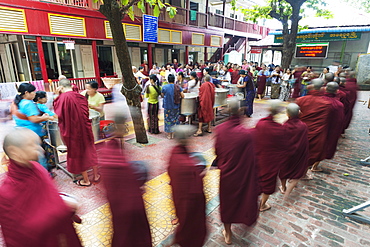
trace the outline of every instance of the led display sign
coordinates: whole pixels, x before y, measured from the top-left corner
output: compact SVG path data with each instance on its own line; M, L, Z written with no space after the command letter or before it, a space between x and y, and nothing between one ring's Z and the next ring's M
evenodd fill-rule
M328 49L329 43L309 43L307 44L297 44L296 48L295 57L298 58L326 58L327 56Z

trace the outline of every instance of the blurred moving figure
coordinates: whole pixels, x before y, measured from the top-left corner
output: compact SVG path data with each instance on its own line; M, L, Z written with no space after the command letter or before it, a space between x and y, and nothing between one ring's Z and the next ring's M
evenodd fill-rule
M60 197L54 184L46 171L40 164L36 162L42 150L40 146L40 139L33 131L23 128L14 129L14 130L5 137L3 145L5 153L10 159L7 173L4 182L0 188L0 223L6 246L48 247L79 247L81 244L73 226L71 218L75 210Z
M252 130L243 127L240 120L239 103L238 99L232 99L230 106L231 116L229 120L216 128L216 136L215 149L217 164L221 171L220 180L220 208L221 220L224 224L225 229L223 233L224 235L226 244L231 244L232 235L231 228L231 223L242 223L250 226L256 222L258 215L258 198L259 192L257 167L255 161Z
M347 92L347 96L349 103L349 112L345 120L344 126L344 130L348 128L352 119L353 115L353 109L355 104L357 100L357 93L358 89L357 80L355 77L355 72L348 68L347 70L346 68L344 75L343 75L346 79L345 85L345 89Z
M337 149L337 144L340 137L343 129L344 115L344 107L343 103L341 103L337 97L337 93L339 88L338 82L329 82L326 87L326 92L323 97L331 104L331 109L330 114L328 120L328 131L326 141L326 159L332 159L334 156Z
M274 119L274 116L278 114L281 110L281 100L270 100L270 116L260 119L255 128L256 134L255 139L256 155L259 173L259 179L261 187L262 195L260 207L260 211L266 211L272 207L266 203L270 195L275 192L278 173L281 168L285 163L288 156L287 136L284 127Z
M311 81L313 85L313 90L310 90L307 96L302 97L298 98L296 102L300 108L301 113L300 118L308 127L309 149L309 159L308 166L312 166L312 171L319 171L322 169L317 169L318 164L325 159L326 155L325 143L326 141L328 130L328 119L330 115L331 107L330 103L322 97L321 87L323 86L323 81L320 79L315 79Z
M98 174L96 149L95 149L91 123L89 119L89 111L87 99L82 95L72 90L70 81L67 79L61 79L57 91L59 95L54 102L54 108L55 112L58 116L58 123L61 136L68 150L67 155L67 167L68 171L74 174L82 174L83 179L78 181L78 186L91 186L92 184L88 177L87 170L92 166L94 173L93 182L100 183L100 175Z
M116 138L104 143L99 152L99 164L101 167L104 187L106 188L106 193L112 214L113 232L112 247L132 246L139 247L145 247L152 246L151 234L142 196L143 192L141 188L146 181L138 179L137 169L127 160L126 155L122 147L120 138ZM117 137L122 137L125 130L124 122L124 118L115 116L115 121L117 128L115 135Z
M279 176L281 181L280 191L285 194L284 199L285 201L291 192L298 182L306 173L308 169L308 149L309 145L308 138L308 126L299 119L299 115L300 109L298 105L294 103L290 103L286 108L289 119L283 125L285 129L287 137L288 143L289 155L286 162L284 163L279 172ZM287 180L291 181L287 184Z
M178 244L183 247L199 247L203 246L206 234L206 223L205 200L205 196L203 190L203 178L204 174L203 169L206 167L197 166L198 161L191 157L188 149L189 143L189 138L193 132L191 127L186 125L179 125L174 129L175 138L178 144L172 149L168 170L169 177L170 175L174 203L179 224L176 229L174 244Z
M206 132L211 133L212 133L211 126L211 122L214 118L214 111L213 109L215 101L215 85L211 82L211 78L208 74L204 78L204 83L200 86L199 91L199 97L198 116L199 120L198 129L194 136L201 136L203 133L202 129L203 123L207 123L208 127Z

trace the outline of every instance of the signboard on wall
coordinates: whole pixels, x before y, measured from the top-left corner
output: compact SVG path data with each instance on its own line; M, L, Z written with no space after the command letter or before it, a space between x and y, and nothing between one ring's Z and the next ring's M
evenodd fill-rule
M75 41L73 40L63 40L64 45L65 43L65 48L68 49L72 50L75 49Z
M361 39L361 32L344 32L340 33L316 33L302 34L298 34L297 37L296 41L297 43L304 42L312 42L333 41L353 40L357 40ZM274 39L274 43L283 43L283 35L275 35Z
M143 14L143 40L144 42L153 43L158 43L158 17Z
M306 44L297 44L296 48L295 57L298 58L326 58L327 56L328 49L329 45L329 43L310 43Z
M251 47L250 53L255 54L261 54L262 52L262 47Z

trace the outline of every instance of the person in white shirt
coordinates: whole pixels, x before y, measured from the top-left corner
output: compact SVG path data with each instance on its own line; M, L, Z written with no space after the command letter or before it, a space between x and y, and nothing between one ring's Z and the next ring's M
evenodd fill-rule
M279 100L283 101L287 101L289 99L290 93L290 86L289 81L290 79L294 79L294 75L291 73L291 69L289 67L283 75L281 79L281 86L280 84L281 89L280 93Z
M190 93L194 93L199 94L200 81L197 77L197 73L194 71L190 73L190 79L188 83L188 92Z

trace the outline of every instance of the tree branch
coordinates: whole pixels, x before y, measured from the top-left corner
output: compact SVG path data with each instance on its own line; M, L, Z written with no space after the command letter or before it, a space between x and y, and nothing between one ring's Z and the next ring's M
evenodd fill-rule
M141 0L131 0L127 5L123 6L122 7L120 10L122 13L126 13L130 7L131 7L135 4L139 2Z

